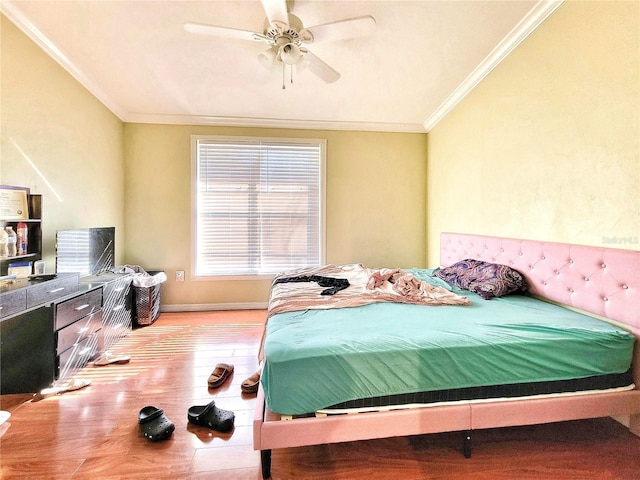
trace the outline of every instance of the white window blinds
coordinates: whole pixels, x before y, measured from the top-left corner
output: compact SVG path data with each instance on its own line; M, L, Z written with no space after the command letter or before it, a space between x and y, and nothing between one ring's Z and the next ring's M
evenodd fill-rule
M231 138L195 136L194 141L195 157L195 274L200 276L273 274L300 267L320 265L323 259L323 204L324 140Z

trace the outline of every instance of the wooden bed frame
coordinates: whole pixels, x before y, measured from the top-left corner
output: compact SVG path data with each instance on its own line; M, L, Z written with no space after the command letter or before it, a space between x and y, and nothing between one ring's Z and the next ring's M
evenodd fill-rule
M629 430L640 437L640 342L636 342L632 364L635 389L626 391L516 400L500 400L478 403L464 403L421 408L318 417L297 418L286 420L266 408L263 389L259 389L253 423L253 449L261 451L263 479L270 478L272 449L453 431L464 431L464 456L471 456L470 444L471 432L475 429L537 424L608 416L629 417ZM518 270L526 277L532 295L601 317L629 329L640 341L640 251L625 250L465 234L442 233L440 246L441 266L447 266L468 257L508 265Z

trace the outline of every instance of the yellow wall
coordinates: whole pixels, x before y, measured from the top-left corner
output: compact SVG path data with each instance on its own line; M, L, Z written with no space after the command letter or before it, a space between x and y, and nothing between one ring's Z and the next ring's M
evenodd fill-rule
M9 21L1 15L1 87L0 96L1 120L0 183L27 187L43 196L43 249L48 273L55 271L55 232L59 229L98 226L116 226L119 247L124 240L124 186L123 123ZM118 262L123 260L124 250L117 247Z
M426 176L426 134L328 131L134 124L125 124L126 169L126 249L128 262L141 265L148 269L165 269L169 279L163 287L163 302L167 305L189 305L191 309L209 305L266 304L270 280L245 280L195 281L191 279L190 197L190 170L191 166L190 135L243 135L252 136L327 138L327 222L327 263L349 263L360 262L372 267L397 266L403 267L424 266L425 260ZM186 270L186 282L175 283L175 270Z
M562 5L429 134L428 199L428 265L438 266L439 233L443 231L463 232L623 248L640 250L640 2L569 1Z

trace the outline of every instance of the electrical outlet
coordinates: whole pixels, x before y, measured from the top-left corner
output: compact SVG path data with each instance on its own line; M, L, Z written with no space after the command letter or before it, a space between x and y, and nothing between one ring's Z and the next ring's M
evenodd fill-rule
M185 272L182 270L177 270L175 274L175 281L178 282L184 282L185 278Z

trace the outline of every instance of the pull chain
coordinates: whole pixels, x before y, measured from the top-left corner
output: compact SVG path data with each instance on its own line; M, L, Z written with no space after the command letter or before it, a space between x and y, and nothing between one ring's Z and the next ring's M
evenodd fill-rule
M283 62L282 81L282 89L286 89L285 85L286 81L286 63ZM290 83L293 84L293 65L290 65Z

